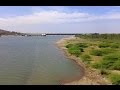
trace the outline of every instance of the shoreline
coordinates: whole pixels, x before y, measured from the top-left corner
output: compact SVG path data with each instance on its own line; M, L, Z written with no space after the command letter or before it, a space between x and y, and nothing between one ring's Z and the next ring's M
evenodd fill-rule
M74 56L69 54L66 47L65 46L65 45L68 40L72 40L77 39L73 36L71 36L69 37L60 39L60 40L56 42L56 43L58 47L59 48L63 51L64 55L69 59L74 61L75 62L81 67L82 67L82 77L81 75L71 80L61 81L62 83L62 85L112 85L110 82L100 75L100 73L96 70L89 67L86 66L88 65L85 65L82 61L81 59L80 61L80 58Z

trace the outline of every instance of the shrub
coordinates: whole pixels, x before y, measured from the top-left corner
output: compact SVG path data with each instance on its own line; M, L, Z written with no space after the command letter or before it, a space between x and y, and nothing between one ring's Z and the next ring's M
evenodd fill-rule
M97 49L96 51L95 49L90 52L91 55L100 56L101 56L114 52L116 50L109 48L104 48L100 50Z
M87 47L82 43L79 43L75 44L70 44L66 45L66 49L67 47L69 52L70 53L77 56L78 57L82 51L83 52L84 52L84 48L82 47Z
M87 48L89 46L85 43L78 43L75 45L79 45L78 46L83 48Z
M73 46L73 44L70 44L66 45L66 48L69 48Z
M84 49L80 47L80 51L83 52L84 52Z
M109 48L104 48L102 49L101 50L101 51L103 54L104 55L111 53L113 53L115 50L116 52L116 50Z
M91 64L92 67L98 69L102 68L101 67L101 62L99 62L97 63Z
M102 69L100 71L101 76L102 75L109 75L111 73L107 71L108 70Z
M91 59L91 57L89 55L85 54L81 56L82 60L87 63L90 63Z
M91 57L89 55L85 54L81 56L83 57L81 58L86 59L91 59Z
M110 66L114 66L112 65L116 62L112 60L103 60L101 63L102 66L101 67L106 69L110 69L112 67Z
M92 55L98 56L102 56L103 54L104 53L100 50L93 50L89 53Z
M103 48L110 47L110 44L108 43L103 42L105 43L100 43L99 46L99 48Z
M103 60L98 63L93 64L93 67L96 68L110 69L113 70L113 69L116 70L120 70L120 55L117 53L113 53L115 54L109 54L111 55L104 56Z
M104 60L115 61L119 60L120 59L120 55L119 52L118 53L114 53L106 56L103 58Z
M120 75L118 74L111 74L108 76L111 81L113 85L120 85Z
M111 48L119 48L119 44L118 44L114 43L116 44L111 44Z
M73 46L69 48L68 47L68 51L69 53L78 57L81 53L81 52L78 47L74 46Z
M120 60L119 60L114 63L113 64L110 68L111 69L116 70L120 70Z
M111 54L106 56L105 55L101 63L103 67L104 68L109 69L113 69L115 63L120 59L120 55L117 54L117 53L113 53L115 54Z

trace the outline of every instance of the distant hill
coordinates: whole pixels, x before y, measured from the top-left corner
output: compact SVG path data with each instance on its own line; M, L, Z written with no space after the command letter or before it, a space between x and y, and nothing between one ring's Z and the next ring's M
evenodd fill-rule
M0 29L0 36L3 35L20 35L21 33L16 32L12 31L8 31Z

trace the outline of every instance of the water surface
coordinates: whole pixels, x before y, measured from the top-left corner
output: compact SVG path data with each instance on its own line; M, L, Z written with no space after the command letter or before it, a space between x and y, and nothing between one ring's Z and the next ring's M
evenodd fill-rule
M34 37L23 37L7 36L5 37L0 37L0 84L21 85L29 84L30 85L35 85L33 84L42 85L56 85L60 84L59 80L69 79L76 76L80 75L80 69L78 65L74 62L72 60L68 60L61 50L55 45L55 42L64 37L67 37L65 36L52 36L40 37L42 36L37 37L33 36Z

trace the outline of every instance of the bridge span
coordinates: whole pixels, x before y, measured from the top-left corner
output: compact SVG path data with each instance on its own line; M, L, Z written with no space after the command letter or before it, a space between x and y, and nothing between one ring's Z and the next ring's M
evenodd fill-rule
M26 34L22 34L22 36L41 36L54 35L80 35L82 33L40 33L36 34L32 33L24 33Z

